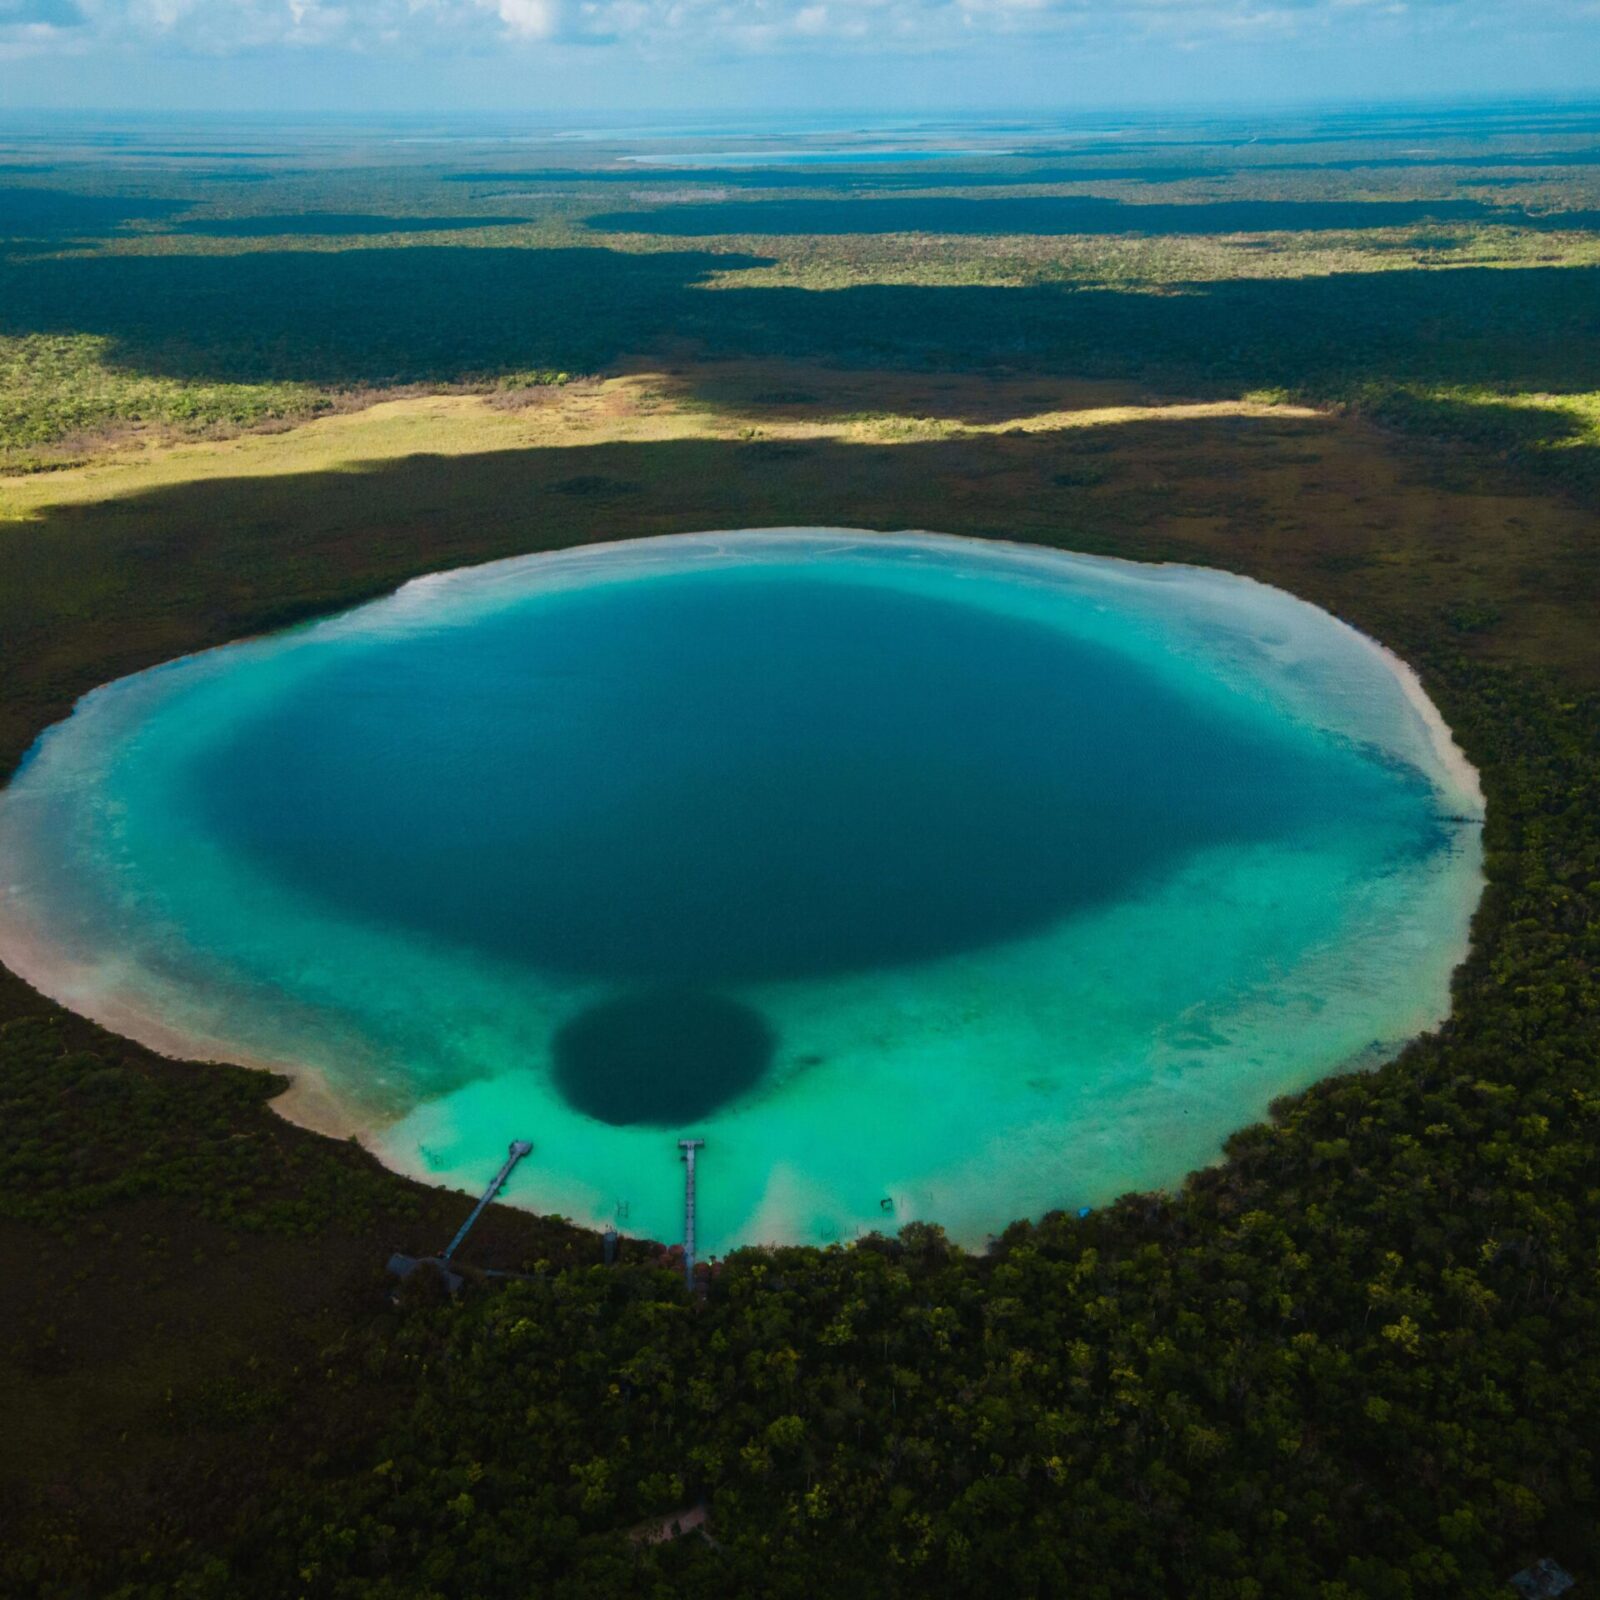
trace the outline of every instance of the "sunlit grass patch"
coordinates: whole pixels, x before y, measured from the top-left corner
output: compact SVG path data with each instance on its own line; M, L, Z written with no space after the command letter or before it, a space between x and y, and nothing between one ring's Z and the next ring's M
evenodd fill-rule
M304 419L330 407L333 399L325 392L307 384L210 382L130 372L106 360L110 339L92 334L35 334L0 338L0 466L18 467L30 456L47 466L55 452L45 449L71 439L112 429L151 425L196 432L212 426L253 427L272 421Z
M1452 440L1517 466L1533 468L1566 489L1587 494L1600 490L1600 393L1501 392L1486 386L1412 385L1367 392L1358 399L1362 409L1380 421L1414 433Z

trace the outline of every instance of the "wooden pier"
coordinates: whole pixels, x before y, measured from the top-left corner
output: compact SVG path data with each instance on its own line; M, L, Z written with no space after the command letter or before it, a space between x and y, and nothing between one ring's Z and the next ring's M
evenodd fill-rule
M531 1153L533 1147L530 1141L518 1140L511 1143L507 1159L490 1183L472 1211L442 1254L440 1260L447 1263L465 1239L481 1214L501 1190L520 1161Z
M705 1143L700 1139L680 1139L678 1143L685 1162L684 1233L684 1260L686 1283L693 1290L696 1249L696 1153Z
M420 1258L397 1252L390 1257L387 1268L390 1274L403 1280L409 1278L419 1267L430 1266L438 1271L451 1295L457 1293L465 1281L450 1265L452 1257L465 1240L482 1213L501 1191L519 1162L532 1152L532 1142L517 1139L510 1144L507 1158L449 1244L440 1255ZM489 1271L484 1275L505 1278L524 1277L524 1274Z

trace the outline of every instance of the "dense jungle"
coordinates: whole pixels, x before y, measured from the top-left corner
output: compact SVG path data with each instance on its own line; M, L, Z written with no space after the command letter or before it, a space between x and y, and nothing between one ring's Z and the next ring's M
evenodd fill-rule
M1176 1189L1014 1223L971 1252L924 1223L832 1248L740 1249L686 1287L668 1242L626 1238L609 1266L595 1233L498 1205L471 1238L459 1297L424 1272L396 1291L386 1258L438 1250L473 1200L388 1173L366 1150L280 1118L276 1075L156 1056L0 978L0 1591L149 1600L503 1596L934 1594L1344 1600L1491 1597L1538 1557L1600 1584L1600 205L1600 111L1582 105L1473 111L1041 127L1025 141L966 128L953 155L803 161L789 145L732 162L664 139L359 138L343 127L10 118L0 129L0 773L96 684L176 656L350 606L425 571L592 541L734 526L915 527L1245 572L1323 605L1410 660L1484 779L1488 883L1448 1022L1386 1063L1282 1101ZM657 1540L655 1525L702 1507L704 1528Z

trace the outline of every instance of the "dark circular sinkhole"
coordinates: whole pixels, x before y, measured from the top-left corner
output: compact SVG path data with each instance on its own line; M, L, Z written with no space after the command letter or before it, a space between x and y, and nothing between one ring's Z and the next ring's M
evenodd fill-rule
M588 1008L564 1024L553 1039L554 1081L569 1105L608 1124L683 1127L743 1096L762 1081L772 1060L777 1038L761 1015L749 1007L715 994L689 991L658 991L619 997Z

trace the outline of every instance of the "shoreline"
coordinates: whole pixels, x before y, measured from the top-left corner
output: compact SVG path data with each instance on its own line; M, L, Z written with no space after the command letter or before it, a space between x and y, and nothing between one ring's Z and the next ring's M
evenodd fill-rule
M265 1103L291 1124L336 1140L354 1140L370 1151L384 1124L372 1118L360 1117L335 1094L320 1071L310 1063L248 1053L206 1034L185 1032L119 992L115 985L96 985L90 975L96 970L79 961L14 913L0 916L0 965L39 996L44 1005L56 1006L170 1061L208 1066L229 1065L288 1078L288 1086ZM51 989L70 998L54 998ZM7 898L0 893L0 908Z
M188 1032L130 996L110 966L77 961L0 892L0 962L50 1004L55 1004L173 1061L231 1065L279 1074L289 1085L265 1103L291 1124L336 1140L354 1140L392 1171L413 1181L431 1181L385 1160L380 1152L384 1132L399 1118L365 1115L334 1091L324 1073L309 1062L250 1053L205 1032ZM1012 539L976 539L912 529L889 534L856 529L778 527L657 536L649 540L611 540L422 574L389 592L390 602L414 586L423 590L471 576L564 556L580 558L617 547L648 543L664 547L682 540L711 542L751 532L773 540L828 537L859 544L919 540L956 547L995 547L1034 560L1062 559L1117 565L1141 574L1163 571L1196 573L1239 581L1267 590L1334 622L1376 653L1421 724L1443 776L1480 820L1485 810L1481 780L1413 667L1387 646L1341 618L1286 589L1245 574L1184 562L1149 562L1080 553ZM237 646L241 640L172 658L177 662ZM313 621L311 627L385 601L380 599ZM1470 929L1459 960L1465 960L1472 949ZM1480 868L1475 896L1481 899L1485 879Z
M1475 821L1482 821L1486 815L1487 805L1480 774L1457 742L1453 730L1427 692L1419 674L1406 660L1380 641L1355 629L1385 661L1398 681L1406 698L1423 722L1436 755L1445 770L1471 804Z

